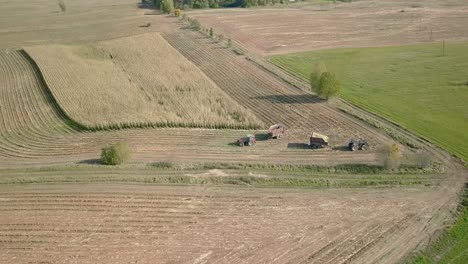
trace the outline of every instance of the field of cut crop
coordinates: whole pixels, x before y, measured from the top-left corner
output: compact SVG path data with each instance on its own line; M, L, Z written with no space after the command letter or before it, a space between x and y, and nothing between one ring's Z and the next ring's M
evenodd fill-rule
M312 164L331 165L351 163L381 164L373 149L364 153L353 153L339 148L347 140L339 141L335 138L333 144L334 149L312 150L305 148L311 128L291 127L284 140L261 141L253 148L240 148L233 144L237 138L256 131L252 130L227 130L169 128L127 129L123 130L90 132L82 130L64 116L41 77L39 70L29 59L26 53L19 51L2 51L0 55L0 80L7 85L0 86L0 113L0 167L32 166L77 163L95 163L99 157L101 148L113 143L124 141L131 145L133 156L132 161L136 163L147 163L159 161L167 161L177 163L202 163L209 162L242 163L293 164ZM273 112L269 115L260 108L254 108L256 112L263 113L262 119L272 123L278 116ZM372 130L365 128L366 133L372 133L371 142L376 142L380 135ZM260 101L262 106L280 110L280 107ZM244 103L248 102L253 95L244 94ZM289 113L293 113L294 105L286 108ZM280 121L289 121L284 116ZM255 66L251 71L255 70L261 73ZM254 92L253 88L244 91ZM243 87L239 84L231 87ZM266 133L263 129L258 133ZM317 126L324 127L317 122ZM248 103L252 106L256 103ZM275 82L278 88L279 83Z
M258 127L261 123L249 111L238 105L222 91L196 67L175 50L157 33L134 36L81 46L64 46L54 45L29 47L25 49L39 67L49 88L59 104L72 120L89 127L121 127L153 124L165 126L204 127L236 127L245 128Z
M30 186L0 186L0 245L0 261L4 263L36 261L95 263L130 263L136 261L158 263L203 261L207 262L254 263L343 263L347 262L364 263L394 263L405 257L419 240L419 232L423 229L433 230L430 216L438 211L443 203L437 197L437 191L432 189L384 190L328 190L319 191L284 189L218 188L180 187L119 184L69 185L38 185Z
M323 4L305 4L301 1L297 4L290 4L287 9L276 6L271 8L207 10L189 12L189 16L196 18L207 28L213 27L216 32L231 36L252 51L266 55L342 47L360 47L397 45L446 40L468 40L468 6L467 1L452 0L440 1L436 0L414 1L388 0L367 0L348 3L328 1Z
M352 103L385 117L392 121L429 139L435 143L462 158L468 161L468 103L468 76L466 70L468 66L468 43L446 43L444 57L442 44L434 44L379 48L343 49L329 50L273 56L272 62L306 80L310 79L310 73L315 64L321 61L325 63L329 70L335 72L343 85L341 96Z

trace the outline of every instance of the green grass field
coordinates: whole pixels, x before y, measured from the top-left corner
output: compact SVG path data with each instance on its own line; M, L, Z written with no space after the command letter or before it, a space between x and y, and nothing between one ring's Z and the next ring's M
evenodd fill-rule
M395 47L342 49L338 49L279 55L271 57L273 63L302 78L307 81L314 65L320 61L325 63L329 71L335 72L342 83L341 97L357 105L397 123L406 128L426 138L462 158L468 162L468 43L445 43L445 56L442 56L442 43Z

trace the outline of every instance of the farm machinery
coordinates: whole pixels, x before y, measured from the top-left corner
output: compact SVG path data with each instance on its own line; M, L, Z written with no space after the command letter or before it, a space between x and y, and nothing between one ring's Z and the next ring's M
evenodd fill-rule
M364 150L364 151L368 149L369 147L369 145L367 141L363 139L351 139L348 144L348 148L352 151L360 150Z
M327 136L317 133L313 132L310 138L309 145L312 149L322 148L329 145L329 139Z
M255 135L250 134L237 140L237 144L242 147L247 146L252 146L256 144L256 139Z
M268 139L277 138L277 139L281 138L282 135L286 132L287 128L284 124L280 123L278 123L269 127L268 132Z

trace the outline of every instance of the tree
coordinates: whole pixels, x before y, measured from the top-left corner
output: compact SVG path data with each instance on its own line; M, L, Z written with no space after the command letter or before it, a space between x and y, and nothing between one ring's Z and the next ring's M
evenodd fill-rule
M60 8L62 12L66 12L66 5L64 1L65 0L58 0L58 2L59 8Z
M324 63L323 62L319 62L319 63L315 65L310 76L310 81L311 89L317 93L318 95L318 93L320 78L323 72L327 72L327 69Z
M330 72L325 72L321 74L317 93L320 97L327 99L331 97L335 96L339 93L341 85L340 83L334 74Z
M180 8L179 10L178 8L174 10L174 15L177 17L179 17L181 13Z
M165 13L171 14L173 11L174 7L173 0L163 0L161 4L161 10Z
M121 164L129 160L131 155L131 153L130 149L128 145L124 143L117 143L117 144L107 147L103 148L101 152L101 162L102 164L111 165L116 165Z
M226 46L228 47L226 48L231 48L232 46L232 42L231 38L228 38Z

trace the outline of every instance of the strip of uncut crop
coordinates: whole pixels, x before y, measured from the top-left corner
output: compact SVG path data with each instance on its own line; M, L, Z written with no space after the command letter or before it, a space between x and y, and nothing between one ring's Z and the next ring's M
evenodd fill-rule
M344 141L348 138L354 136L364 137L374 145L380 144L391 140L365 125L357 122L323 105L321 101L310 94L290 87L265 72L243 58L236 55L228 49L224 49L219 45L214 44L208 38L201 38L197 33L185 31L180 33L163 34L165 38L185 56L197 65L227 93L241 104L255 112L266 123L275 123L279 121L292 128L298 128L304 130L304 134L314 131L328 134L340 141Z
M261 123L255 116L232 100L196 67L176 51L158 34L145 34L80 46L72 46L54 45L25 48L41 69L47 83L58 103L71 118L87 127L100 129L138 127L158 127L162 126L175 127L240 128L257 128Z

